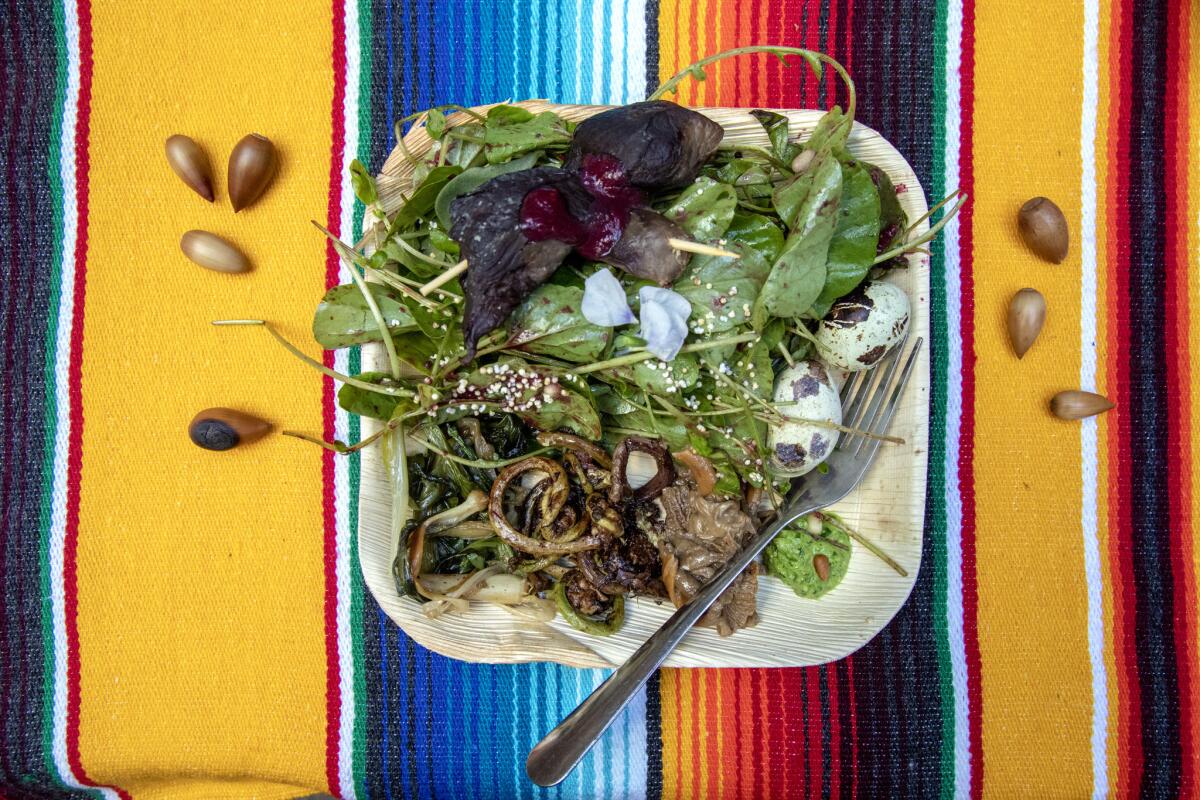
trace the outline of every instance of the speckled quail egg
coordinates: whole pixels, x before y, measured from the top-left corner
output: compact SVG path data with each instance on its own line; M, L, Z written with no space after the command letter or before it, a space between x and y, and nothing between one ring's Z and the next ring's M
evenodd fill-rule
M791 476L801 475L810 471L827 458L836 444L838 437L837 429L804 421L827 421L839 425L843 419L837 380L821 362L814 360L802 360L778 374L774 390L774 398L777 409L782 415L797 420L769 426L768 441L771 452L771 465L776 473Z
M819 324L816 334L819 356L828 364L850 372L863 371L871 368L885 356L889 350L902 340L908 327L910 310L908 297L903 290L892 284L879 281L869 281L836 302Z

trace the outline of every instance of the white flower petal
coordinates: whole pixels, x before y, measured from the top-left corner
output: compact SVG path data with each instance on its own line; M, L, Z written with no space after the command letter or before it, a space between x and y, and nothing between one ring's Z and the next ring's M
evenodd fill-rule
M681 295L670 289L653 286L644 286L639 291L639 302L643 305L649 302L661 304L674 316L679 316L685 323L691 313L692 307L688 300Z
M688 332L685 318L673 313L666 305L655 301L643 301L641 308L639 336L646 341L646 349L665 362L673 360L684 343Z
M616 277L607 269L601 269L586 279L581 307L581 311L586 320L595 325L605 327L613 327L634 322L636 318L629 306L624 289Z

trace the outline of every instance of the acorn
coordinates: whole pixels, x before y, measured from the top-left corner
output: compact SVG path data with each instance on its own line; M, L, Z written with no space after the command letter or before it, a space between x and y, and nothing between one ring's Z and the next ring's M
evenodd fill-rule
M210 232L198 230L189 230L181 237L180 248L184 255L195 263L207 269L228 273L239 273L248 271L251 267L250 261L236 246L224 239Z
M194 140L185 135L175 134L166 139L165 152L167 160L172 169L185 184L210 203L214 201L211 166L207 155Z
M812 564L819 579L823 582L829 581L831 565L828 556L822 553L817 553L813 558Z
M1116 406L1104 396L1090 392L1079 390L1061 391L1053 397L1050 403L1051 412L1060 419L1069 420L1077 420L1093 416L1110 410Z
M1034 197L1025 203L1021 208L1018 215L1018 225L1020 233L1027 246L1042 258L1060 264L1067 255L1069 247L1069 231L1067 221L1060 208L1050 200L1044 197Z
M1018 358L1022 358L1035 341L1043 326L1046 314L1046 302L1042 294L1035 289L1025 288L1015 294L1009 304L1007 324L1010 341Z
M232 409L216 407L203 410L194 417L189 425L188 432L192 442L202 448L217 451L229 450L241 444L247 444L261 438L271 430L271 424L254 416Z
M241 139L231 152L228 164L228 190L235 213L253 204L264 192L274 176L277 160L275 147L268 138L257 133L251 133Z

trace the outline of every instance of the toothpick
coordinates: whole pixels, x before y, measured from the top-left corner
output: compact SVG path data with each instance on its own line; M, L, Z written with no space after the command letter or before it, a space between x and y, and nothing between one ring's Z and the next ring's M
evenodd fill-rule
M730 251L696 242L689 240L672 237L667 240L669 245L676 250L703 255L740 259L740 254Z
M466 260L462 260L457 264L444 272L440 275L424 285L420 287L419 292L422 296L427 296L440 287L466 272L468 265Z

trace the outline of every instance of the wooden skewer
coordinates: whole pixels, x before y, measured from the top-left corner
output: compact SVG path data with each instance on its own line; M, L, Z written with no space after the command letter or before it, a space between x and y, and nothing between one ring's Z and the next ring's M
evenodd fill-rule
M672 237L667 240L669 245L676 250L697 254L740 259L740 254L719 248L685 239Z
M440 287L464 273L467 269L468 265L466 260L462 260L457 264L444 272L429 282L419 288L419 293L423 296L427 296Z

